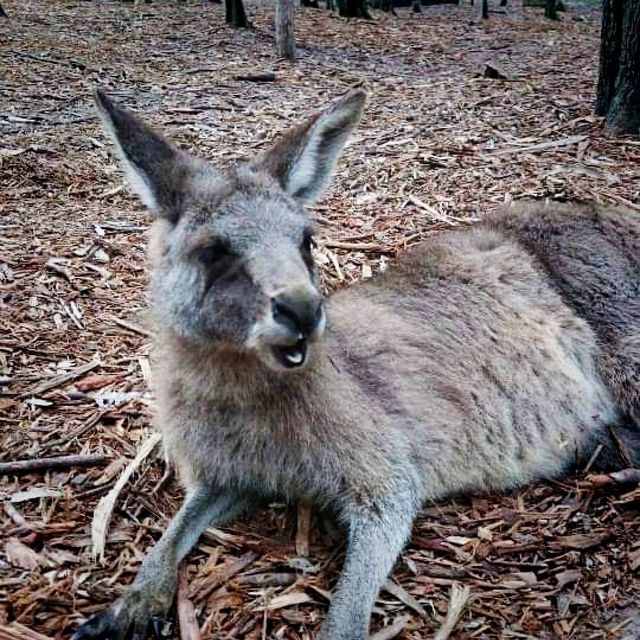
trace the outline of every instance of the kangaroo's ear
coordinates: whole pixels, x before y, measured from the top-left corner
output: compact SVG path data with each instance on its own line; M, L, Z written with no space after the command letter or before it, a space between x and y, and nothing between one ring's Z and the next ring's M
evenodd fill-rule
M334 102L327 108L304 123L286 133L276 145L255 161L255 166L268 172L276 178L288 194L304 204L311 203L319 196L333 172L335 163L349 136L359 122L363 111L366 95L363 91L356 91Z
M169 142L135 116L115 104L100 90L96 90L94 95L97 107L106 129L111 135L114 141L131 186L143 202L152 212L175 222L179 217L184 197L192 175L196 167L197 160L185 152L173 147Z

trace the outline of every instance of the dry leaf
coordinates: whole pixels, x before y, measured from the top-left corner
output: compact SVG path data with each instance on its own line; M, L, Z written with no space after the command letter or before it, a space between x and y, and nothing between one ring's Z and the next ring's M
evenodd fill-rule
M42 559L39 554L16 538L9 538L5 544L5 553L9 564L26 570L35 571L42 563Z

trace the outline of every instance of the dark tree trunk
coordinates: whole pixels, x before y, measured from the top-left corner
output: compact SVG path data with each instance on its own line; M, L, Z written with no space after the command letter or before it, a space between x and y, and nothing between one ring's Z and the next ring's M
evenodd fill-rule
M489 15L489 13L488 0L482 0L481 5L481 18L484 19L488 19Z
M527 7L527 6L531 7L544 8L546 9L547 3L548 5L549 0L523 0L523 6ZM566 8L562 0L556 0L556 11L565 11Z
M595 110L597 115L606 116L613 98L619 68L622 37L623 2L614 0L604 0L601 30L601 45L600 54L599 77Z
M552 20L558 20L557 9L557 0L546 0L545 9L545 17Z
M370 5L372 8L391 13L392 15L396 15L395 8L395 4L394 0L370 0Z
M339 15L343 17L356 18L370 19L372 18L367 8L365 0L337 0Z
M595 108L597 114L606 117L606 129L616 133L640 133L640 3L636 1L622 0L604 0L601 40L600 69L597 98Z
M249 24L246 15L242 0L225 0L225 19L226 23L241 28L248 28Z

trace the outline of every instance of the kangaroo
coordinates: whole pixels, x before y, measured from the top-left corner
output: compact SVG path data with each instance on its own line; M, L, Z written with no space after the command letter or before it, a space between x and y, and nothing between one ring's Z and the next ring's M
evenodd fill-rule
M178 566L206 527L229 522L260 497L276 495L332 508L349 533L345 563L319 636L323 640L363 640L368 634L371 611L380 588L405 545L422 504L466 491L504 490L558 475L597 452L601 464L640 463L640 217L634 212L597 205L529 204L500 213L473 227L436 234L405 254L389 272L323 299L318 290L312 254L313 223L303 207L316 199L332 174L336 159L363 112L365 94L355 91L287 133L266 153L222 172L173 145L98 91L97 105L135 191L153 214L151 299L157 330L154 370L158 428L188 490L184 504L145 560L131 588L106 610L91 617L74 633L73 640L141 638L160 629L174 598Z

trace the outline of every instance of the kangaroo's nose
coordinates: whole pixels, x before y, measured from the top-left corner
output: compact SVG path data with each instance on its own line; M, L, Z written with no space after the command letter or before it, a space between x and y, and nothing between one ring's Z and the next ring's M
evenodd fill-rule
M282 293L272 299L272 314L275 321L285 326L297 334L302 333L304 337L312 336L322 319L322 299L316 291L303 290L294 290Z

